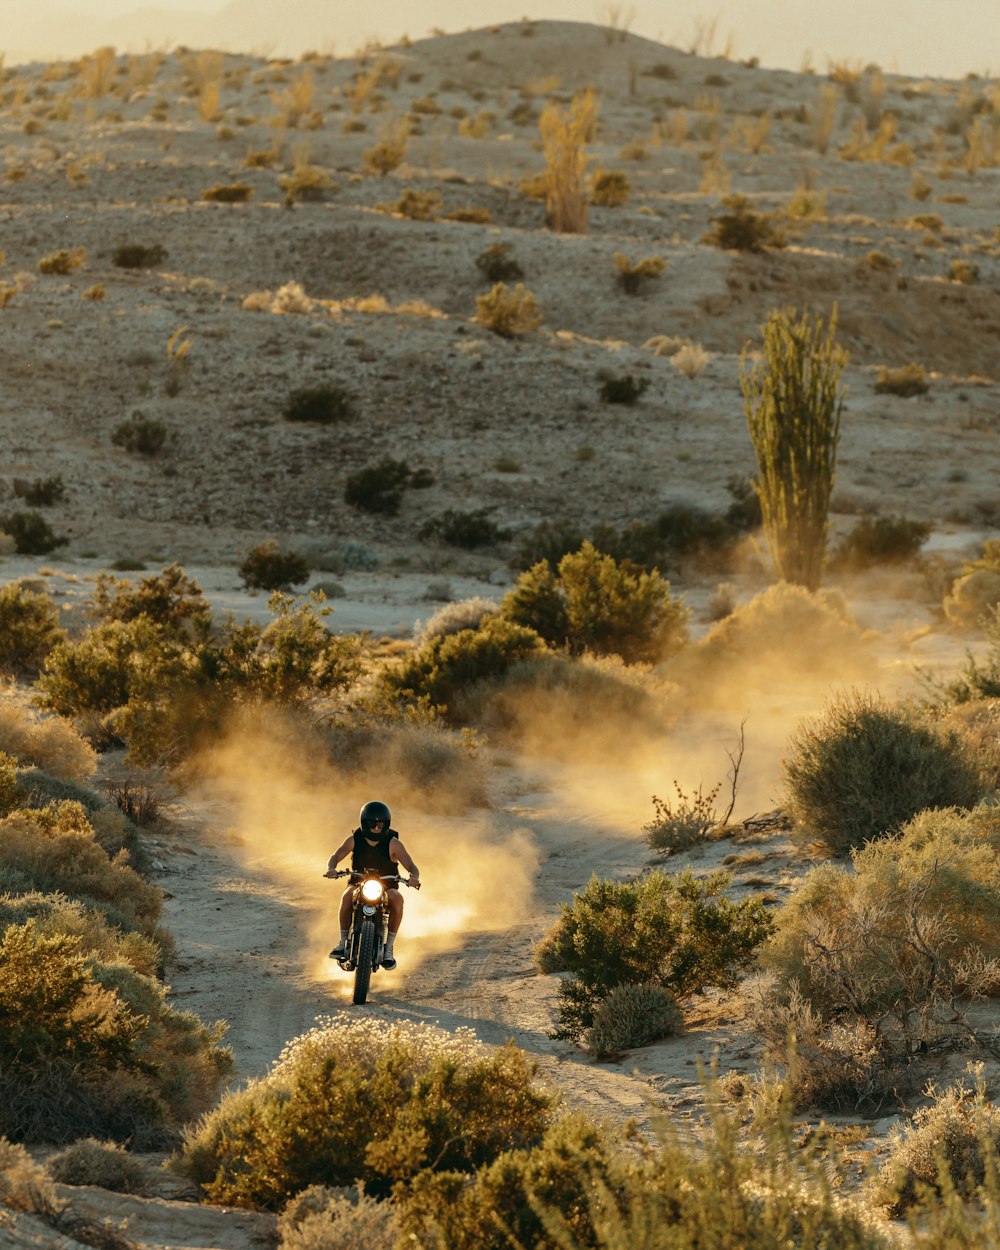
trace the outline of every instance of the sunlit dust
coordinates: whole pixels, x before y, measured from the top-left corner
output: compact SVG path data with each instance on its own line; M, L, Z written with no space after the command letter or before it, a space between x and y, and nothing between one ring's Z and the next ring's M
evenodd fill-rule
M524 917L530 906L538 855L527 829L499 829L489 812L460 810L446 817L424 813L418 793L385 793L375 776L345 777L306 740L303 731L275 713L242 725L200 760L200 772L217 802L221 797L240 857L246 867L289 886L302 913L303 968L312 976L333 981L338 993L349 997L350 981L327 956L339 936L338 907L347 880L324 880L328 859L357 825L359 809L373 797L388 802L399 837L421 871L422 891L403 889L404 917L396 950L409 972L428 954L460 947L466 932L505 929Z

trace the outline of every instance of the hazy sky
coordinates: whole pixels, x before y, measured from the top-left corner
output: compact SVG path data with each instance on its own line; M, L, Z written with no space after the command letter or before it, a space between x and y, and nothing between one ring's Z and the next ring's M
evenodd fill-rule
M1000 0L775 0L619 0L615 7L635 33L687 48L714 26L716 52L731 38L733 54L742 59L757 55L763 65L799 69L808 53L816 69L825 70L828 59L874 61L888 71L958 77L970 72L1000 74ZM392 0L236 0L151 0L0 0L0 51L19 46L18 29L49 6L73 10L93 20L114 20L142 9L158 9L161 27L164 13L177 13L177 42L191 38L191 15L211 16L240 4L273 17L277 34L293 25L292 17L298 8L322 16L322 30L310 31L313 47L332 46L338 54L349 54L370 36L389 42L406 34L416 39L436 28L452 31L525 17L604 21L613 5L603 0Z

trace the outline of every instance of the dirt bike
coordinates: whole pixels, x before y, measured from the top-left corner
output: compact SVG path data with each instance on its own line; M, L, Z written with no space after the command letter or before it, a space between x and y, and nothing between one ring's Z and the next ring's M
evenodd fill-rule
M349 877L354 884L352 900L352 922L347 941L347 956L337 961L344 971L354 971L353 1003L364 1004L367 998L371 976L382 964L388 933L389 911L388 888L402 883L419 889L419 882L412 882L398 875L379 876L374 870L340 870L325 872L327 878Z

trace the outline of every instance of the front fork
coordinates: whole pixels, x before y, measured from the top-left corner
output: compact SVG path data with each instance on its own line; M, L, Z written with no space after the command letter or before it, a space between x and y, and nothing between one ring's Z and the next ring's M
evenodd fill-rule
M360 928L365 916L357 909L352 918L352 926L349 934L348 943L349 957L342 962L342 967L347 971L351 971L356 967L358 954L357 945L360 939ZM374 918L377 926L378 940L376 952L376 967L381 965L388 937L388 928L389 918L387 908L381 915Z

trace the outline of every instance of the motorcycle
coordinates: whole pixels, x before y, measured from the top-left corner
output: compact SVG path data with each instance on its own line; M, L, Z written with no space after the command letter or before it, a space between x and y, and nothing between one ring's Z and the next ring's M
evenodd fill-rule
M372 973L378 971L382 963L388 935L389 911L388 889L402 883L419 889L419 883L397 875L379 875L373 870L338 870L325 872L324 876L331 879L349 877L354 884L352 899L352 922L349 932L346 957L337 961L344 971L354 971L353 1003L361 1005L366 1002Z

